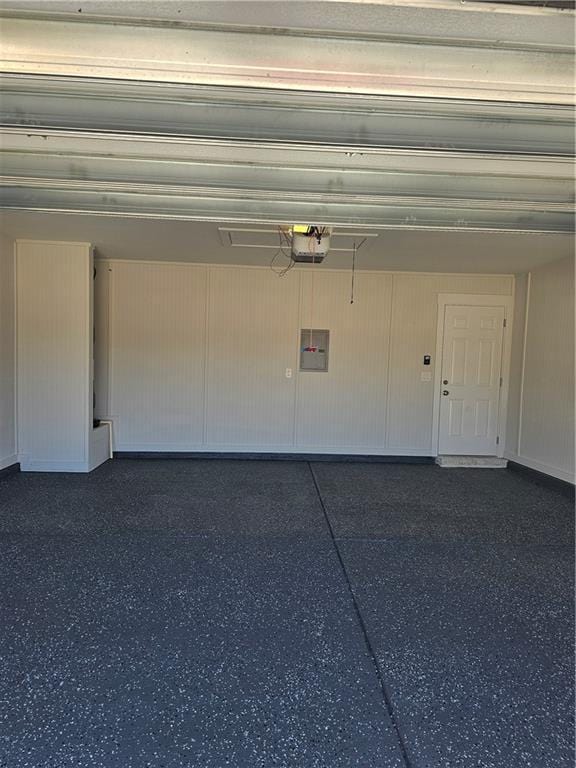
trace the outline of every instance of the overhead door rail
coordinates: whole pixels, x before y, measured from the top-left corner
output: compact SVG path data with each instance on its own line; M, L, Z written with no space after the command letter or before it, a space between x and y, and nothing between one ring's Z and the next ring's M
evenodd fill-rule
M177 22L172 19L103 18L50 14L11 11L0 1L0 117L2 208L115 216L264 223L311 221L330 226L365 225L376 228L562 233L573 232L573 53L567 26L572 19L555 12L522 11L522 20L507 10L496 24L494 7L458 15L453 4L438 2L407 11L385 3L357 5L363 29L317 28L328 16L329 3L310 3L310 24L294 19L290 4L277 5L285 26L238 24ZM130 4L105 4L111 13L129 13ZM264 25L272 10L261 4Z
M338 93L372 94L542 104L571 104L573 100L573 55L570 46L548 42L544 44L434 37L387 34L385 29L374 34L234 26L154 24L146 21L92 20L23 17L4 11L1 21L0 50L0 70L5 73L100 78L128 81L166 82L213 86L235 86ZM561 41L565 39L565 20L559 18L557 26Z
M255 88L166 83L119 82L102 79L39 75L5 74L0 76L1 124L9 126L73 129L115 133L184 136L212 139L252 140L348 146L353 150L368 147L435 149L497 153L516 153L572 156L574 148L574 115L572 106L555 104L527 104L498 101L479 101L403 96L317 93Z

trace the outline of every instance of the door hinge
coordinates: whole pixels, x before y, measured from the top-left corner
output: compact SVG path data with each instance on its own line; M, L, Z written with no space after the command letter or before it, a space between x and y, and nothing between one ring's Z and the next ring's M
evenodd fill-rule
M503 383L503 379L501 376L499 382L500 387L502 387Z
M497 446L499 444L499 440L500 440L499 436L497 436L496 441Z
M507 327L507 320L505 317L503 321L503 326L504 328Z

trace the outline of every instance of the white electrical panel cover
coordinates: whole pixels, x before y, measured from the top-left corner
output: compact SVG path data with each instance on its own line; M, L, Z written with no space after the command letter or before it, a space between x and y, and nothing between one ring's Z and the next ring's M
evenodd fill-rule
M329 330L309 329L302 329L300 339L300 371L313 371L328 372L329 335Z

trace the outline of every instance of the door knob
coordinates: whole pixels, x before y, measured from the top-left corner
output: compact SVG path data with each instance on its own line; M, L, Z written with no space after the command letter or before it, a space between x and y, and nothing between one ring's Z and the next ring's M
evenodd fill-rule
M443 393L441 393L445 396L449 395L449 391L447 390L443 390Z

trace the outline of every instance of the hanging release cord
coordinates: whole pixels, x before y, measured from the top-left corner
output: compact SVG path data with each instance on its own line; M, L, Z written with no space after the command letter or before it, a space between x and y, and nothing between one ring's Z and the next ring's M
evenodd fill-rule
M356 258L357 246L355 241L353 245L352 260L352 268L351 285L351 289L350 304L354 303L355 274L355 270Z
M310 237L309 244L309 249L312 253L311 285L311 296L310 311L309 348L312 349L313 345L313 323L314 301L314 279L315 257L315 249L313 245L313 240ZM310 245L312 245L312 249L311 250Z

